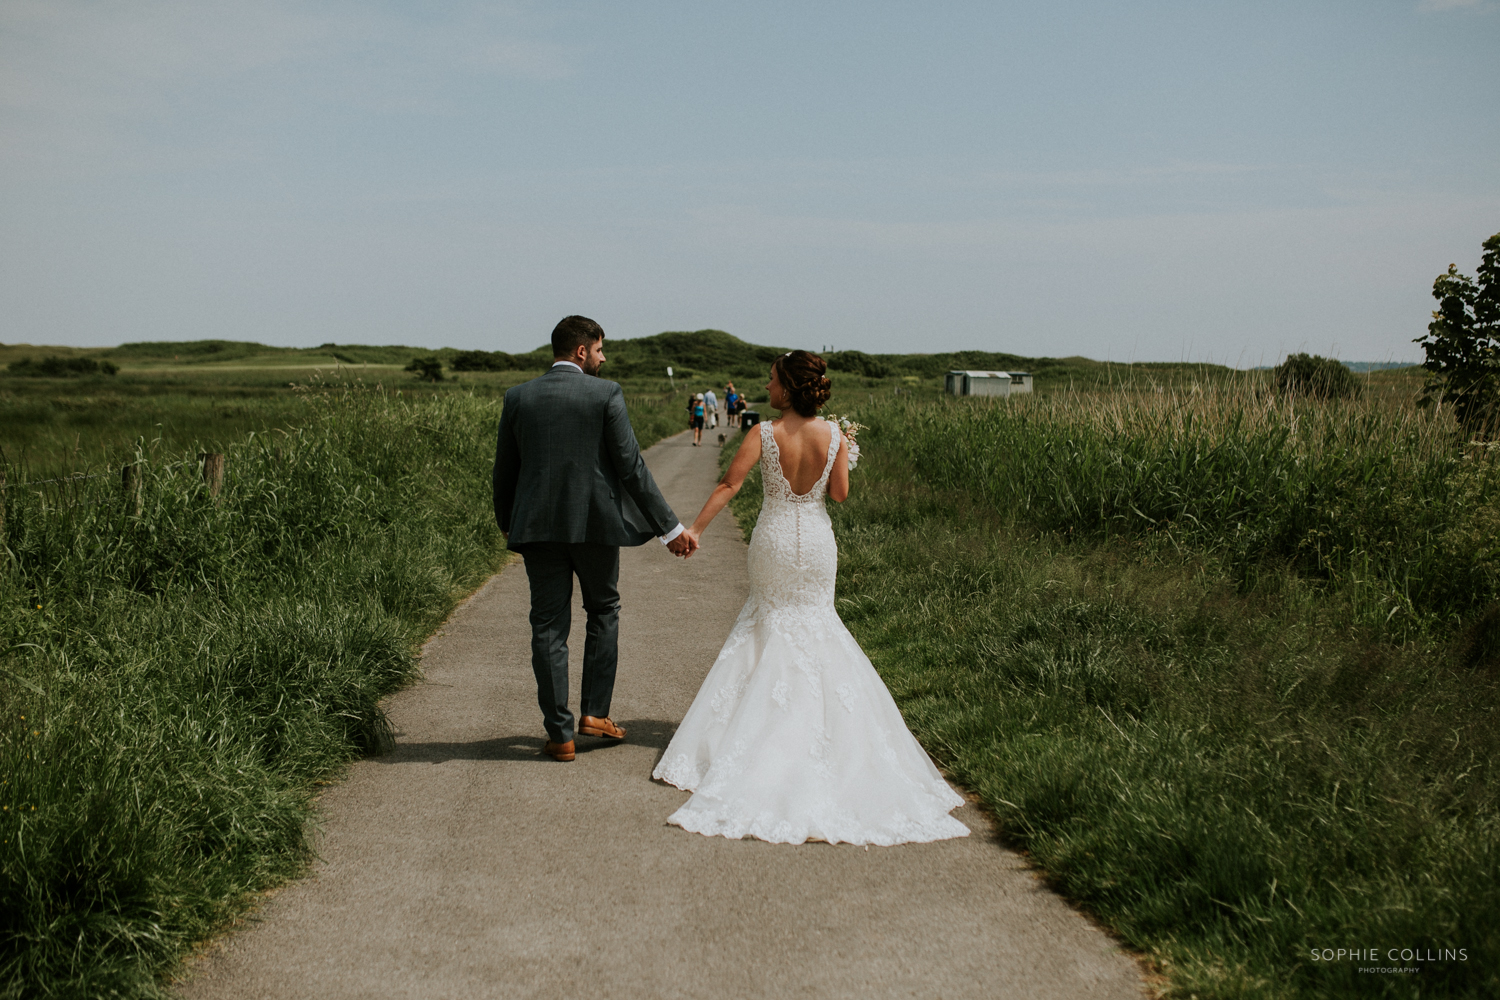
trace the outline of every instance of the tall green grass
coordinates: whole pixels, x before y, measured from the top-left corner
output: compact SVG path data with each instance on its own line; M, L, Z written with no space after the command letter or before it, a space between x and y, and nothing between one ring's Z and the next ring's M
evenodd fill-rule
M1361 402L1288 401L1253 386L1222 384L1195 391L1054 394L1046 398L890 405L869 409L866 419L883 446L900 450L923 481L938 489L957 489L1038 529L1092 538L1156 536L1167 543L1214 555L1249 585L1257 574L1289 568L1303 577L1323 580L1355 597L1364 623L1405 625L1471 617L1500 592L1500 467L1493 444L1463 442L1445 413L1417 410L1408 400Z
M1474 528L1494 502L1490 461L1439 424L1376 401L1361 409L1274 406L1254 393L1205 400L1190 391L1170 397L1104 395L990 404L978 401L857 405L864 455L845 505L830 505L840 546L839 611L881 672L922 744L996 813L1005 833L1059 888L1160 965L1173 997L1500 996L1500 661L1461 656L1461 633L1485 621L1475 611L1494 591L1443 590L1440 562L1376 545L1383 538L1435 539ZM1331 545L1309 554L1281 524L1337 530L1358 561ZM1487 586L1481 544L1470 553L1455 545L1456 572ZM760 487L751 481L734 504L743 526L753 526ZM1354 507L1347 525L1328 513L1338 501ZM1435 960L1403 961L1402 950L1434 954ZM1349 949L1377 949L1374 960L1351 959ZM1397 975L1362 968L1420 968Z
M296 427L307 413L300 396L325 384L361 384L389 391L410 402L437 396L473 396L498 400L511 386L536 376L538 372L466 373L439 383L422 383L400 371L364 372L358 367L296 370L250 369L217 370L186 366L170 372L128 373L112 380L0 379L0 462L25 468L26 479L56 478L127 461L143 438L168 453L194 449L218 452L251 433ZM638 432L654 440L663 433L675 433L684 423L676 419L686 397L659 390L654 379L623 382Z
M379 699L412 676L417 644L462 595L498 565L502 550L488 505L487 473L498 406L455 397L412 404L374 393L317 393L306 398L300 430L253 436L228 450L228 480L220 498L208 496L195 458L143 452L140 515L113 474L84 482L7 490L0 645L0 996L152 996L156 977L187 947L243 907L248 894L297 873L309 858L302 829L311 812L313 783L382 739Z
M195 454L142 446L140 510L122 489L119 468L94 469L95 478L23 486L25 469L8 468L0 567L0 997L162 996L159 981L185 950L245 909L255 893L301 872L311 857L303 829L313 813L316 783L389 738L378 700L414 677L417 648L438 622L505 559L489 490L499 400L456 394L407 396L364 390L326 389L302 394L286 429L248 436L227 446L228 479L219 498L208 495ZM667 428L663 402L630 400L645 445Z

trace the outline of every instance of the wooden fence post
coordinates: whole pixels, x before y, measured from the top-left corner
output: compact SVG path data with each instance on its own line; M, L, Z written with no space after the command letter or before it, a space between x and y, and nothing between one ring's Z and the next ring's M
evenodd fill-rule
M143 501L143 481L142 470L140 465L123 465L121 469L122 487L126 509L135 517L141 516Z
M0 549L3 549L5 542L5 511L6 489L6 471L0 467Z
M222 490L225 470L225 455L221 453L200 453L200 459L203 464L203 476L211 496L218 497Z

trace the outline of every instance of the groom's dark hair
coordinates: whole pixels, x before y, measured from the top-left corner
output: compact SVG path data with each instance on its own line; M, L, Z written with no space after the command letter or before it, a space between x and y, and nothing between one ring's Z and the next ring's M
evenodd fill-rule
M560 321L552 332L551 339L554 358L563 358L571 355L577 347L592 344L604 338L604 332L598 323L589 318L577 315L571 315Z

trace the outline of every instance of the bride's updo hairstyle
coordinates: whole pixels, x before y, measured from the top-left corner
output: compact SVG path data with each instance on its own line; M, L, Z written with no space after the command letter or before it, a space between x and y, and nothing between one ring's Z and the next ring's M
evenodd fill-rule
M794 350L779 357L773 364L777 377L788 396L793 409L802 416L811 418L816 415L817 410L827 402L831 395L831 381L825 376L827 365L821 357L803 350Z

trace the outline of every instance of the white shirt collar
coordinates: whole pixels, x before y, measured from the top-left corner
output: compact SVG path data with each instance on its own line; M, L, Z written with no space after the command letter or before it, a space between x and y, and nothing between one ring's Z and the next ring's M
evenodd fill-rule
M564 360L558 360L550 367L555 368L561 366L570 366L582 373L582 367L573 362Z

